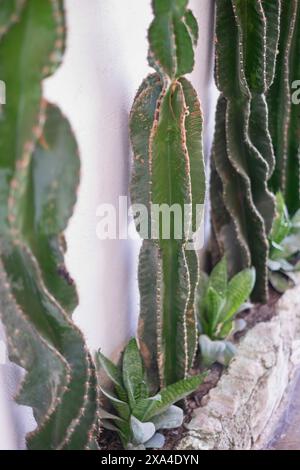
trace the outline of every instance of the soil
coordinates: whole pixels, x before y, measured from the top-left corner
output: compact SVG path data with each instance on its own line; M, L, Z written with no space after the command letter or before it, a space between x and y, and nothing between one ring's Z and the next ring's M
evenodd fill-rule
M198 390L186 399L184 403L185 413L184 423L180 428L164 431L163 433L166 439L164 450L170 450L174 449L181 439L186 431L185 425L190 421L194 409L204 405L208 397L209 391L216 386L222 374L224 369L221 365L216 363L211 368L208 374ZM251 309L238 314L238 318L243 318L247 323L246 329L234 335L234 340L239 341L246 333L250 329L257 323L270 321L276 313L276 304L281 296L271 288L268 303L263 305L257 304ZM122 445L116 433L108 430L102 430L99 440L99 444L100 450L123 450ZM193 369L192 375L202 371L198 369Z
M276 312L276 305L281 296L281 295L270 287L269 294L269 300L267 304L259 304L255 305L252 309L244 311L237 316L237 318L243 318L247 323L247 327L240 332L235 334L234 338L238 341L242 337L246 334L246 332L258 323L263 322L267 322L271 320L275 316Z

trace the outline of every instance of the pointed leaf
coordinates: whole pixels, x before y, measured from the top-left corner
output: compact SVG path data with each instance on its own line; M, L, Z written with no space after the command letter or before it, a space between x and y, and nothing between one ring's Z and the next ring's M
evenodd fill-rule
M105 356L101 353L100 349L96 354L96 363L100 369L102 368L105 372L108 378L116 385L117 385L122 388L123 387L123 383L122 374L119 367L117 366Z
M102 387L101 386L101 391L106 398L108 398L111 403L122 419L127 420L128 420L130 415L130 411L129 407L127 403L122 401L116 397L113 393L106 390Z
M144 373L142 361L140 353L138 349L137 343L135 338L132 338L129 342L125 349L123 357L122 371L123 375L123 382L128 395L129 402L131 409L133 409L137 400L141 397L141 385L144 380Z
M139 403L137 408L133 411L135 415L139 417L142 421L146 421L150 420L155 416L162 413L175 403L181 400L196 390L200 385L202 383L205 376L204 374L194 376L184 379L161 390L157 399L149 401L149 400Z
M224 297L225 297L227 290L228 277L227 274L227 262L226 257L223 257L221 261L215 266L210 276L209 281L210 287L211 287L216 291L219 296Z
M255 282L256 277L254 268L250 268L242 271L232 278L228 285L228 291L226 304L224 308L224 315L222 315L222 321L226 322L234 316L240 307L249 297L253 289Z

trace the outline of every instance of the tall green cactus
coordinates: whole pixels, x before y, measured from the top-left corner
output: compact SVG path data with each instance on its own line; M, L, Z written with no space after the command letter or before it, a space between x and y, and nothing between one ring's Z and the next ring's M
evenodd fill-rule
M282 0L282 6L279 51L277 62L275 79L268 95L269 115L270 129L273 141L276 159L276 166L275 171L270 183L270 186L276 193L279 189L283 193L290 213L295 213L300 207L300 106L298 102L293 103L292 96L295 91L293 84L300 79L300 64L299 60L300 52L300 2L297 0Z
M1 318L6 329L10 360L28 371L16 399L18 403L32 407L37 423L37 429L26 437L28 449L76 449L95 448L98 417L98 394L94 366L81 333L72 321L70 315L77 303L77 294L73 283L65 269L63 260L65 248L63 232L72 213L76 198L75 194L79 178L79 161L76 142L68 123L56 107L44 101L42 97L42 80L55 71L62 57L64 48L65 30L63 4L62 0L1 0L0 27L0 78L5 81L7 91L6 104L0 108L0 302Z
M267 279L268 235L271 229L275 210L274 198L267 185L274 169L274 153L268 126L268 110L265 95L274 79L275 63L279 34L280 0L270 2L266 0L217 0L216 39L216 81L221 94L217 108L215 137L214 141L211 184L212 216L215 234L221 252L229 252L230 267L233 274L250 265L256 267L257 281L253 293L253 300L262 301L267 300Z
M181 76L193 70L194 60L194 50L198 37L198 25L192 13L187 7L188 0L153 0L154 19L149 29L149 63L157 71L145 79L136 95L131 113L130 124L131 139L134 155L134 160L131 189L132 203L146 205L149 215L154 206L167 205L170 209L175 203L182 209L182 223L184 223L184 208L189 208L188 219L195 233L199 223L196 216L196 205L204 204L205 188L205 179L202 152L202 113L196 93L189 81ZM139 272L139 283L141 300L139 330L139 341L144 360L151 374L154 386L158 386L158 375L162 386L171 384L185 377L193 362L197 341L196 322L194 306L194 295L198 280L198 259L195 250L187 250L184 234L177 240L174 224L171 220L170 239L165 239L159 226L158 240L148 239L149 233L139 233L144 240L140 255ZM154 222L155 216L153 210L147 221ZM137 230L142 229L137 222Z

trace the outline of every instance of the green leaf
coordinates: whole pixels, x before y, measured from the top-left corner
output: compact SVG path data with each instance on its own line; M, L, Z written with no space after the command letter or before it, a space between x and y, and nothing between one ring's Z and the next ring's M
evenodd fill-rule
M125 349L123 357L122 369L123 377L123 382L128 395L129 403L131 409L133 409L135 405L137 400L141 398L141 385L144 380L144 373L142 361L140 353L138 349L137 343L135 338L132 338L129 342Z
M206 298L206 320L208 324L209 335L212 339L214 337L216 328L225 305L226 300L217 293L213 287L209 287Z
M228 321L224 323L221 323L219 324L216 332L216 338L220 339L221 340L226 338L231 334L233 334L234 330L234 322L231 320Z
M227 290L228 279L227 270L227 262L226 257L223 257L221 261L216 265L210 275L209 282L209 286L212 288L216 291L218 295L224 298L226 296Z
M101 391L105 397L109 399L109 400L119 415L123 420L128 421L130 414L130 409L127 403L117 398L113 393L106 390L102 387L101 386Z
M113 424L108 420L105 418L103 418L101 422L102 425L104 429L105 429L119 433L120 433L120 431L118 427Z
M148 400L141 403L139 409L133 411L134 415L137 416L136 412L142 415L140 418L142 421L146 421L150 420L155 416L162 413L167 410L170 406L186 397L197 389L203 381L205 374L190 377L179 381L161 390L160 391L156 399ZM142 411L142 405L144 405L144 409Z
M270 234L270 238L271 242L276 244L280 245L284 239L288 236L291 230L291 224L289 216L282 193L278 192L276 196L276 216L274 220L272 230Z
M123 419L116 415L114 415L106 411L105 409L101 408L99 410L99 415L102 420L110 420L123 421L121 420Z
M255 282L256 277L254 268L250 268L244 270L233 277L230 281L228 285L228 290L226 304L224 308L224 313L222 316L222 322L226 322L232 318L236 313L240 307L249 297L253 289Z
M100 369L102 368L106 374L109 379L116 385L122 388L124 387L123 383L122 374L120 368L117 366L105 356L102 354L100 350L96 353L96 363L99 367Z

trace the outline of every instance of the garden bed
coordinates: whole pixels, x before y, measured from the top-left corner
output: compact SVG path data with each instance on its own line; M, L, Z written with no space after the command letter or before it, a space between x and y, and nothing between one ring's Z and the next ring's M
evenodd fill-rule
M287 388L300 362L300 284L287 292L272 306L264 307L272 318L268 321L259 322L240 339L237 355L232 361L228 369L224 372L215 388L211 389L201 402L201 406L192 412L190 422L185 425L187 431L176 445L176 449L219 450L239 449L244 450L264 448L276 422L274 415L283 399Z
M165 432L166 440L165 449L195 449L199 450L226 449L239 449L262 448L268 440L277 422L276 413L297 367L300 363L300 282L295 288L288 291L281 297L271 289L268 305L260 305L239 315L247 320L247 328L234 336L238 344L238 352L227 370L218 364L214 364L204 382L196 392L186 400L185 419L182 427ZM122 446L116 433L103 429L99 443L101 450L121 450Z

